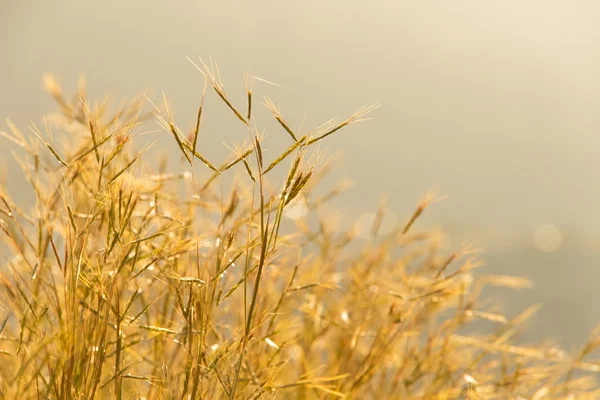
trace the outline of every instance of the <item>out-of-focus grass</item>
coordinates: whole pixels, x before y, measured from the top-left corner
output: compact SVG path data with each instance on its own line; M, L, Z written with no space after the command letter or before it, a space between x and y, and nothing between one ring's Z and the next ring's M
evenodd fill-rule
M350 124L364 120L376 105L363 108L343 121L332 120L306 133L293 131L271 98L263 100L291 144L276 158L263 153L263 137L254 123L252 81L247 77L247 105L237 106L227 97L216 66L202 64L199 68L206 79L194 126L187 132L176 124L166 98L146 115L141 101L134 101L112 114L102 105L91 106L82 83L71 101L63 95L58 84L49 77L45 84L59 106L59 112L48 116L44 127L31 126L32 135L24 135L11 123L2 135L23 149L17 157L37 200L30 211L2 190L0 200L0 238L11 248L0 271L0 392L6 398L105 399L327 398L386 399L598 398L592 374L600 370L600 364L586 358L600 343L595 333L579 353L571 356L550 345L516 346L512 340L520 325L535 311L533 307L512 318L493 311L478 300L488 285L524 288L530 283L520 277L473 275L480 263L468 247L449 254L440 254L438 233L416 230L415 224L431 199L425 199L407 219L390 234L378 234L382 213L377 213L368 242L357 240L355 230L333 231L321 208L340 191L337 187L319 197L310 192L322 175L322 154L312 146ZM240 143L233 145L231 157L220 164L198 146L204 102L211 89L240 122ZM203 164L211 174L203 180L190 173L168 174L160 164L146 156L147 145L132 156L145 126L154 118L176 142L185 165ZM221 193L216 182L234 169L244 174L228 193ZM271 170L288 170L283 182L266 184ZM308 215L291 220L283 217L292 209L307 209ZM69 135L67 144L60 146L51 133L60 131ZM478 334L468 327L478 320Z

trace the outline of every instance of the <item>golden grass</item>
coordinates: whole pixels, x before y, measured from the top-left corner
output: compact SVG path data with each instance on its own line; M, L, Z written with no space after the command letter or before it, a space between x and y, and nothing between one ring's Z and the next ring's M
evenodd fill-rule
M0 391L3 398L108 399L255 399L259 398L450 399L592 399L600 396L593 378L600 364L587 358L600 344L597 334L573 357L550 345L517 346L513 339L520 325L534 313L533 307L512 318L481 306L480 295L489 284L521 289L530 283L520 278L474 274L479 263L469 248L440 254L436 232L415 231L415 224L432 198L425 199L405 223L383 237L378 232L383 213L378 213L368 242L358 241L354 229L336 233L324 217L323 205L341 191L338 186L318 198L310 192L321 176L322 155L311 146L352 123L362 121L376 106L365 107L341 122L332 120L303 135L292 130L270 97L263 102L291 141L289 149L267 161L252 113L252 83L246 76L247 102L245 115L228 99L215 64L199 67L206 79L194 125L187 136L176 124L165 98L163 110L153 105L153 116L142 113L142 102L135 100L111 116L104 104L91 107L81 83L72 101L67 99L54 79L46 77L46 85L61 111L48 117L44 133L32 124L33 137L26 138L12 123L2 135L23 149L18 157L36 198L34 209L26 212L19 201L0 191L0 238L10 249L0 270ZM215 165L197 149L206 87L211 85L220 100L243 125L244 144L232 146L231 158ZM207 180L188 173L169 174L145 155L148 145L132 157L132 146L148 119L155 119L175 141L187 164L202 163L212 172ZM234 169L242 172L245 179L238 181L230 193L222 194L211 184ZM286 208L303 202L316 225L303 218L293 221L284 219ZM288 172L277 191L268 190L269 171L287 164ZM69 134L68 144L62 146L53 139L52 129ZM468 328L472 321L485 321L486 330L477 334Z

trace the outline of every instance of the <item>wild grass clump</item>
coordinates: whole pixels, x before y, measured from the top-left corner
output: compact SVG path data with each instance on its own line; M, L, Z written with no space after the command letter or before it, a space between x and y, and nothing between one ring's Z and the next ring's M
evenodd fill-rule
M518 346L513 343L519 326L535 311L534 307L512 318L492 311L477 299L488 284L519 288L529 284L522 278L476 274L477 257L468 247L446 255L440 251L437 232L415 231L415 222L427 206L427 200L389 235L378 234L382 212L373 222L370 241L357 240L356 230L335 231L325 218L324 204L338 193L338 187L318 197L311 190L322 175L322 154L312 145L364 118L377 106L364 107L346 120L332 120L306 133L293 130L271 98L264 100L290 146L277 157L263 152L264 138L255 125L256 98L247 76L247 104L238 107L227 97L217 69L212 64L199 67L206 79L194 125L188 131L177 125L167 101L151 103L152 113L144 114L142 101L137 100L111 114L105 105L91 106L82 83L71 101L65 97L53 79L45 82L60 111L47 117L43 129L31 125L32 135L25 136L12 123L2 135L22 148L17 156L36 201L30 210L3 190L0 197L0 237L9 250L0 269L0 391L6 399L197 399L318 398L391 399L598 398L591 373L600 370L600 364L584 360L600 343L597 334L573 357L550 345ZM233 145L230 159L217 163L198 143L205 99L212 90L239 122L241 144ZM192 167L199 163L209 174L170 173L138 143L152 118L159 123L180 149L182 162ZM234 170L243 175L226 194L221 192L217 181ZM288 169L280 183L267 183L272 171ZM292 220L285 217L291 209L306 209L308 214ZM54 138L59 132L69 140L63 146ZM477 321L477 333L468 327Z

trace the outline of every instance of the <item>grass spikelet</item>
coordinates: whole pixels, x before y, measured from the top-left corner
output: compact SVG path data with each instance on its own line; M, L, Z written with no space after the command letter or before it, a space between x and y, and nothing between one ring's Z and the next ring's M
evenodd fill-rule
M265 105L273 115L274 117L292 138L295 142L299 142L295 134L284 119L279 110L270 98L265 98Z
M202 93L200 105L197 112L196 123L192 137L192 154L196 154L197 144L198 138L200 130L201 120L205 96L207 85L207 80L205 79Z
M246 73L244 78L245 78L247 97L247 112L246 119L249 123L251 119L252 113L252 88L254 80L251 82L249 82L249 75L250 74Z
M12 122L8 119L7 118L6 122L9 127L12 133L8 133L4 131L0 130L0 136L2 136L16 144L21 147L26 148L27 144L22 134L21 133Z
M96 159L99 164L100 160L100 157L98 149L99 145L98 144L96 133L96 129L92 120L91 114L88 106L83 97L81 101L86 117L88 124L89 129L93 144L93 147Z
M262 169L263 163L263 156L262 149L260 143L260 139L258 135L255 135L254 137L255 147L255 151L256 153L259 166L260 169Z
M339 123L329 123L321 127L317 130L311 135L312 137L307 140L307 146L323 139L339 130L348 125L368 120L365 116L380 106L376 103L369 106L364 106L354 114L343 121Z
M214 90L220 98L238 118L241 121L246 125L250 124L248 119L247 121L242 114L233 105L226 96L224 88L221 80L220 73L217 66L213 63L212 58L210 68L201 59L202 68L198 66L192 61L188 58L188 59L210 82Z
M301 147L306 139L306 137L304 137L294 143L286 150L282 153L266 168L264 173L268 173L270 171L276 166L279 164L293 152L297 149Z
M55 101L59 106L65 116L71 116L73 107L69 104L67 102L63 96L61 88L58 82L54 76L50 74L46 74L43 78L45 88L51 95Z
M194 143L190 144L185 140L174 123L171 110L163 93L164 102L167 113L167 121L161 116L159 111L155 115L158 123L175 138L177 144L182 154L191 166L192 161L188 152L189 152L203 163L210 169L216 172L219 172L217 168L196 150L197 138L199 133L201 113L203 105L200 106L197 117L197 132L195 129L193 137Z
M402 230L402 234L407 234L410 229L416 220L421 216L424 211L432 202L441 200L442 199L434 199L435 195L435 192L431 192L426 194L419 204L410 218Z
M30 127L31 131L35 134L38 139L43 142L43 143L48 149L51 153L58 161L61 164L68 169L68 165L61 157L53 146L43 138L41 133L35 124L31 123L33 124Z

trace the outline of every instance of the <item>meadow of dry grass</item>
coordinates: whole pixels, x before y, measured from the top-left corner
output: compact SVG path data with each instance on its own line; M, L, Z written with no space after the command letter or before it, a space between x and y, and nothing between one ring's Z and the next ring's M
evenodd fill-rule
M379 235L382 212L374 220L369 241L357 240L355 228L340 232L331 228L322 207L340 192L338 186L319 196L312 191L323 175L322 153L313 146L346 126L364 120L377 105L363 108L345 120L332 120L305 133L294 131L271 99L257 100L247 77L247 105L236 105L228 98L215 65L199 65L207 85L197 89L199 106L195 125L186 130L175 123L167 100L135 100L113 113L87 99L83 82L73 97L66 97L52 78L45 81L60 110L45 118L45 127L30 126L29 135L10 123L2 136L22 148L16 156L23 168L23 178L35 192L35 204L30 210L0 187L0 238L9 249L0 268L0 394L8 399L201 399L314 398L393 399L591 399L600 397L594 379L600 364L587 358L600 344L599 336L594 333L580 351L572 356L549 344L518 345L513 342L521 324L536 311L534 306L515 316L504 316L480 299L488 285L522 288L531 284L523 278L485 275L474 251L467 247L446 254L440 248L440 233L417 230L418 219L431 199L426 199L391 234ZM210 152L197 146L205 97L227 106L240 123L240 142L231 146L231 157L223 162L211 159ZM143 133L154 126L152 120L178 145L184 165L202 164L210 173L208 180L191 173L167 173L165 164L147 156ZM253 109L265 105L289 141L288 149L274 158L263 154L264 136L255 124ZM217 182L236 170L244 174L223 194ZM281 182L268 181L276 170L288 172ZM54 138L58 133L69 136L64 145ZM295 219L285 217L294 209Z

